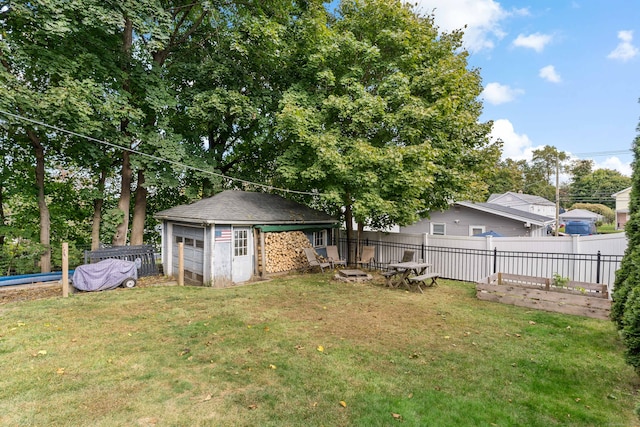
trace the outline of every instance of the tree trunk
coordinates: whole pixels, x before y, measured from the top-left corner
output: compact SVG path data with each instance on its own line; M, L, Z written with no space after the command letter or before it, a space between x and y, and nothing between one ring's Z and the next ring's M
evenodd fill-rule
M96 198L93 203L94 209L92 224L91 241L91 250L96 250L99 248L100 240L101 212L104 202L104 193L106 177L106 170L101 170L98 185L98 189L100 193L100 197Z
M353 222L352 207L350 202L348 194L345 198L345 206L345 220L347 240L347 262L349 265L354 264L358 259L352 244L353 240Z
M122 165L121 182L121 192L118 205L118 209L123 212L123 217L122 221L117 227L112 242L113 246L121 246L126 245L129 222L129 218L131 191L131 187L132 172L130 162L130 152L125 150L122 157L123 161ZM125 55L126 62L122 64L122 69L123 73L128 74L128 61L130 57L133 39L133 25L131 20L125 16L125 23L123 33L123 42L122 49ZM124 135L128 134L127 129L129 122L125 117L120 124L120 130ZM130 82L127 75L123 84L123 90L130 93Z
M50 225L50 213L46 202L44 186L45 178L45 150L38 137L33 131L29 130L27 133L35 152L36 162L35 174L36 176L36 183L38 191L38 205L40 217L40 243L44 248L40 260L40 268L42 273L47 273L51 271Z
M123 159L121 177L121 192L118 205L118 209L123 212L123 218L121 223L117 227L112 242L113 246L124 246L126 243L129 224L129 215L130 207L131 189L132 171L130 163L130 152L125 150L123 153Z
M135 203L132 223L131 238L131 245L142 245L144 240L144 230L146 217L147 195L147 191L145 184L144 171L140 169L137 174L137 186L135 196Z

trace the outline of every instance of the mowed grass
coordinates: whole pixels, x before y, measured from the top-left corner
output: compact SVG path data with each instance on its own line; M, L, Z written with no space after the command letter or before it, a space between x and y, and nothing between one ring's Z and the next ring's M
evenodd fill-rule
M636 401L637 376L623 361L623 348L611 322L536 311L476 300L474 284L444 281L421 294L383 288L381 282L348 284L331 280L331 274L305 274L223 290L193 287L146 287L0 305L0 425L17 426L463 426L635 425L638 420L633 412Z

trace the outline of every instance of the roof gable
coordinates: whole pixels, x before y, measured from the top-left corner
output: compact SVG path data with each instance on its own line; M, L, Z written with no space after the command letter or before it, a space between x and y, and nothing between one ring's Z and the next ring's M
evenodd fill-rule
M544 216L517 209L493 203L456 202L458 205L495 215L515 220L529 222L535 225L543 226L554 222L554 219Z
M618 196L624 195L626 193L630 193L632 187L627 187L629 188L626 188L613 194L612 195L611 197L615 198Z
M493 203L500 204L510 199L512 200L514 199L519 200L528 204L537 205L551 205L555 206L555 204L547 199L540 196L526 194L513 192L507 192L503 194L492 194L487 201L487 203Z
M277 195L272 194L231 190L227 190L205 199L200 200L191 204L178 206L156 213L153 217L160 219L198 223L237 224L285 224L324 223L331 224L337 222L330 215Z

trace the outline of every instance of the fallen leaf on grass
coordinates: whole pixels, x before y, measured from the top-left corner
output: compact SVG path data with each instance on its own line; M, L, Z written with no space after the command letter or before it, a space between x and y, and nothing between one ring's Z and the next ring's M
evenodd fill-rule
M249 410L253 410L257 409L257 405L256 404L252 404L248 406L248 408Z
M36 353L39 355L45 355L47 354L47 350L40 350Z
M190 348L186 348L182 350L181 350L179 354L181 356L188 354L191 351Z
M401 420L402 418L402 416L401 415L396 413L393 413L391 414L394 419L396 419Z
M272 364L270 364L269 367L270 369L274 369L275 371L276 367L276 366Z
M530 326L531 325L535 325L537 323L534 321L529 321Z
M305 347L301 345L296 345L295 348L297 350L303 350Z
M322 352L324 352L324 347L321 345L320 344L317 348L317 351Z
M65 369L63 368L58 368L56 372L56 373L61 375L65 373Z
M340 401L339 403L341 406L346 408L347 405L345 401Z

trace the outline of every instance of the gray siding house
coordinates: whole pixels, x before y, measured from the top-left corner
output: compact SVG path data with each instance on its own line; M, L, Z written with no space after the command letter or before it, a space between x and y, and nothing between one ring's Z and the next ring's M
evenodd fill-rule
M339 224L336 220L325 213L273 194L229 190L188 205L181 205L156 213L154 217L162 222L162 264L167 275L178 275L178 243L184 243L184 260L185 282L221 287L248 281L253 277L262 274L258 257L261 246L264 250L265 233L270 232L299 230L304 232L314 246L326 246L332 237L332 230Z
M430 213L430 218L422 220L409 226L399 228L401 233L459 236L471 236L492 231L506 237L523 237L546 236L548 227L556 221L552 218L496 204L488 203L456 202L446 211Z

